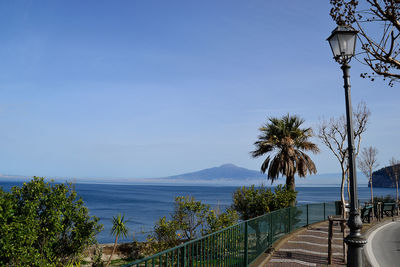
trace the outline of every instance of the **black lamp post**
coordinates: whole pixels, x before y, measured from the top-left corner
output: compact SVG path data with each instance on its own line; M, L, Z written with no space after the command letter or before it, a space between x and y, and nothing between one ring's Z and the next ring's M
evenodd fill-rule
M362 223L358 208L357 182L356 177L356 168L354 154L354 136L353 129L352 110L350 92L349 71L350 67L348 64L353 56L354 56L357 33L351 26L338 26L332 33L328 39L330 45L335 59L341 66L343 73L345 94L347 126L348 146L348 157L350 181L350 214L347 224L350 229L350 233L344 240L348 246L347 261L347 266L363 267L362 260L362 247L366 244L366 240L362 237L361 233Z

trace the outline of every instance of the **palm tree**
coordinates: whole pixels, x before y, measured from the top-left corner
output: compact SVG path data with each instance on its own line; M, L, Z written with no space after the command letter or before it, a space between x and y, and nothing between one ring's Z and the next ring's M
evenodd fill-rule
M115 251L117 245L118 237L122 235L123 237L127 237L128 233L128 229L126 225L127 221L125 220L124 215L119 214L115 217L114 215L112 219L113 223L113 226L111 230L111 234L115 236L115 241L112 252L107 263L106 267L107 267L110 265L112 257Z
M259 135L258 140L253 144L257 147L251 153L254 158L267 154L268 155L261 166L261 172L264 173L268 170L267 176L272 182L276 180L280 174L286 177L286 185L290 190L295 190L295 173L304 178L308 173L313 175L317 172L315 164L311 159L304 151L310 151L314 153L320 152L317 145L307 140L313 135L311 128L299 128L305 121L297 116L290 116L289 114L280 118L269 118L269 122L259 129L262 133Z

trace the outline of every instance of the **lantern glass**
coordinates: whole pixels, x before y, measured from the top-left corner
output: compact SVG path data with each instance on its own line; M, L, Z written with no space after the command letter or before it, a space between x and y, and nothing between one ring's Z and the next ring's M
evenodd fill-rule
M331 47L332 51L334 55L334 57L336 57L340 55L341 54L340 49L338 38L338 36L337 35L333 35L329 40L329 43Z
M354 33L348 32L349 33L345 32L346 33L342 33L338 34L339 45L340 49L340 54L342 55L349 56L353 56L355 52L355 46L356 36Z
M345 60L349 60L355 53L355 48L357 32L349 26L338 26L332 33L328 40L332 50L332 52L336 60L342 59Z

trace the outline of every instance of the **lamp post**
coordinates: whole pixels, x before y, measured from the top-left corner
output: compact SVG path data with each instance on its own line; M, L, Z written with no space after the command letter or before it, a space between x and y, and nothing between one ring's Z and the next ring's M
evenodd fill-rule
M348 158L350 182L350 214L347 224L350 229L350 233L344 240L348 246L347 261L347 266L363 267L362 258L362 247L367 243L361 234L362 223L358 208L357 182L356 177L356 168L354 154L354 138L351 101L350 88L350 79L349 71L350 67L348 64L354 55L357 33L351 26L338 26L327 39L331 47L335 60L340 64L343 72L346 108L348 147Z

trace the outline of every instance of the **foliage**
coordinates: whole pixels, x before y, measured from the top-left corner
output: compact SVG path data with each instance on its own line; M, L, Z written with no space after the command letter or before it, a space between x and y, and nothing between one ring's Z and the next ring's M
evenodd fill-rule
M180 232L185 240L189 240L196 239L199 232L204 226L205 221L210 208L210 205L202 204L201 201L196 201L194 197L188 196L179 196L175 198L175 209L172 218L177 224Z
M127 228L126 223L129 221L125 220L125 215L118 214L117 216L113 216L112 220L113 224L111 231L111 234L115 236L117 240L117 238L122 235L123 237L127 237L129 229Z
M113 224L111 231L111 233L114 237L115 235L115 240L112 252L106 265L106 267L107 267L110 265L112 257L115 252L116 247L117 245L118 239L120 236L127 237L128 233L128 229L126 225L127 221L126 219L125 221L125 215L118 214L117 216L113 216L112 220Z
M175 208L170 221L165 216L159 219L155 224L153 233L148 238L149 241L156 241L154 247L157 252L177 245L182 242L188 241L197 238L202 234L205 235L235 224L238 218L236 211L229 209L225 212L221 213L215 210L211 209L209 205L203 204L195 199L194 197L186 196L179 196L175 198Z
M273 211L281 209L288 207L296 200L297 192L292 190L292 189L285 187L287 186L278 185L274 190L275 194L274 195L274 199L272 209L271 211Z
M239 217L238 213L234 210L230 208L225 211L225 212L221 213L215 210L210 210L206 218L207 223L207 227L204 231L203 229L203 234L209 234L230 226L236 224L239 218Z
M362 53L358 54L357 58L371 69L372 73L362 73L360 77L369 78L373 81L377 75L385 79L389 79L389 85L391 85L400 78L400 63L399 59L400 49L400 12L398 0L368 0L364 1L348 0L330 0L332 7L330 14L334 21L339 25L353 25L358 32L358 36L361 43Z
M154 231L153 235L154 239L158 241L161 245L161 246L166 248L173 247L179 244L179 238L177 234L179 227L176 221L172 220L167 220L165 216L164 216L157 221L154 227Z
M263 185L257 188L253 185L248 188L244 187L236 189L233 195L233 200L232 209L236 210L240 215L241 219L248 220L265 214L273 211L291 206L295 201L297 193L286 186L278 185L275 189L274 194L271 189L264 186ZM260 224L255 220L251 220L248 225L255 230L256 238L256 245L258 251L262 246L262 241ZM287 214L283 215L287 217Z
M103 267L104 265L104 263L102 259L103 253L102 248L99 247L97 243L94 250L94 253L92 259L92 267Z
M83 251L90 245L95 243L95 236L103 226L98 224L98 218L89 216L88 211L80 197L79 199L71 184L52 184L45 182L43 178L35 177L28 183L24 183L22 187L13 187L10 192L5 192L0 188L0 265L13 266L58 266L71 264L81 257Z
M314 162L311 159L304 151L310 151L314 153L319 152L318 146L308 140L312 135L312 128L300 128L305 121L296 116L290 116L289 114L280 118L269 118L269 122L259 129L261 133L255 143L256 149L251 152L253 157L268 155L261 167L262 174L268 170L268 177L272 182L279 177L280 174L286 177L286 185L294 191L295 189L295 173L304 178L308 174L312 174L317 172Z
M234 192L233 196L233 200L232 209L236 210L240 215L241 219L246 220L260 216L272 211L287 207L295 201L297 193L289 188L285 186L279 185L275 188L275 193L273 193L271 189L264 186L257 188L253 185L248 188L245 187L239 188Z

